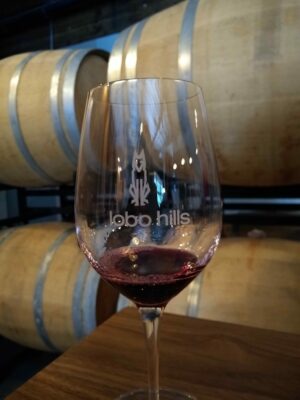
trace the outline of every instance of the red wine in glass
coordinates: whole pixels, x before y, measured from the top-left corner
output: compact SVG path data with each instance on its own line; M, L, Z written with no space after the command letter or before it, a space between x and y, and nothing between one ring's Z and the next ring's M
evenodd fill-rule
M95 267L106 281L116 288L125 296L131 300L139 307L165 307L168 302L188 285L198 274L203 269L205 265L201 265L196 256L189 251L170 248L164 248L152 246L140 246L138 247L120 248L108 251L101 257Z

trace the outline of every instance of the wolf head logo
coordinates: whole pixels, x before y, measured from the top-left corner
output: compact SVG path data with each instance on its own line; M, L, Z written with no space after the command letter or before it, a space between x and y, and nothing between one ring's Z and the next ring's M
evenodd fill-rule
M135 150L133 156L132 165L133 171L134 169L137 173L138 172L146 171L146 163L145 156L143 148L139 153Z

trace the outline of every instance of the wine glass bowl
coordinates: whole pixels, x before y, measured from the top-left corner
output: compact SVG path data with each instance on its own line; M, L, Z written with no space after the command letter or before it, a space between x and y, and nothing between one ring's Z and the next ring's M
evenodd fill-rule
M221 226L221 200L215 160L209 134L205 107L201 89L191 82L179 80L150 78L117 81L97 87L89 93L83 124L77 176L75 209L78 243L92 265L102 277L138 306L146 326L154 336L154 325L166 304L198 275L212 257L218 245ZM157 364L150 362L149 396L141 393L121 398L146 398L156 400L170 397L158 389ZM150 353L155 352L156 338Z

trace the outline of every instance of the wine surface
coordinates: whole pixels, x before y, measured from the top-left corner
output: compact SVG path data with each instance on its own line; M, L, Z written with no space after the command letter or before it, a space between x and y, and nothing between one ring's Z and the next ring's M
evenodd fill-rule
M97 268L102 277L138 306L149 307L164 307L172 297L176 295L187 286L204 267L198 261L196 256L192 253L185 250L182 250L152 246L124 247L105 252L98 262Z

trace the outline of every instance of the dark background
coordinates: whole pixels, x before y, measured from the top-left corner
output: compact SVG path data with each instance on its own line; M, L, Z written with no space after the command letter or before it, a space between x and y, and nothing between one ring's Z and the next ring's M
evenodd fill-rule
M29 51L66 47L79 42L119 32L130 25L163 9L180 2L180 0L154 0L150 1L134 0L46 0L42 1L34 0L12 0L2 4L0 15L0 58L19 53Z

